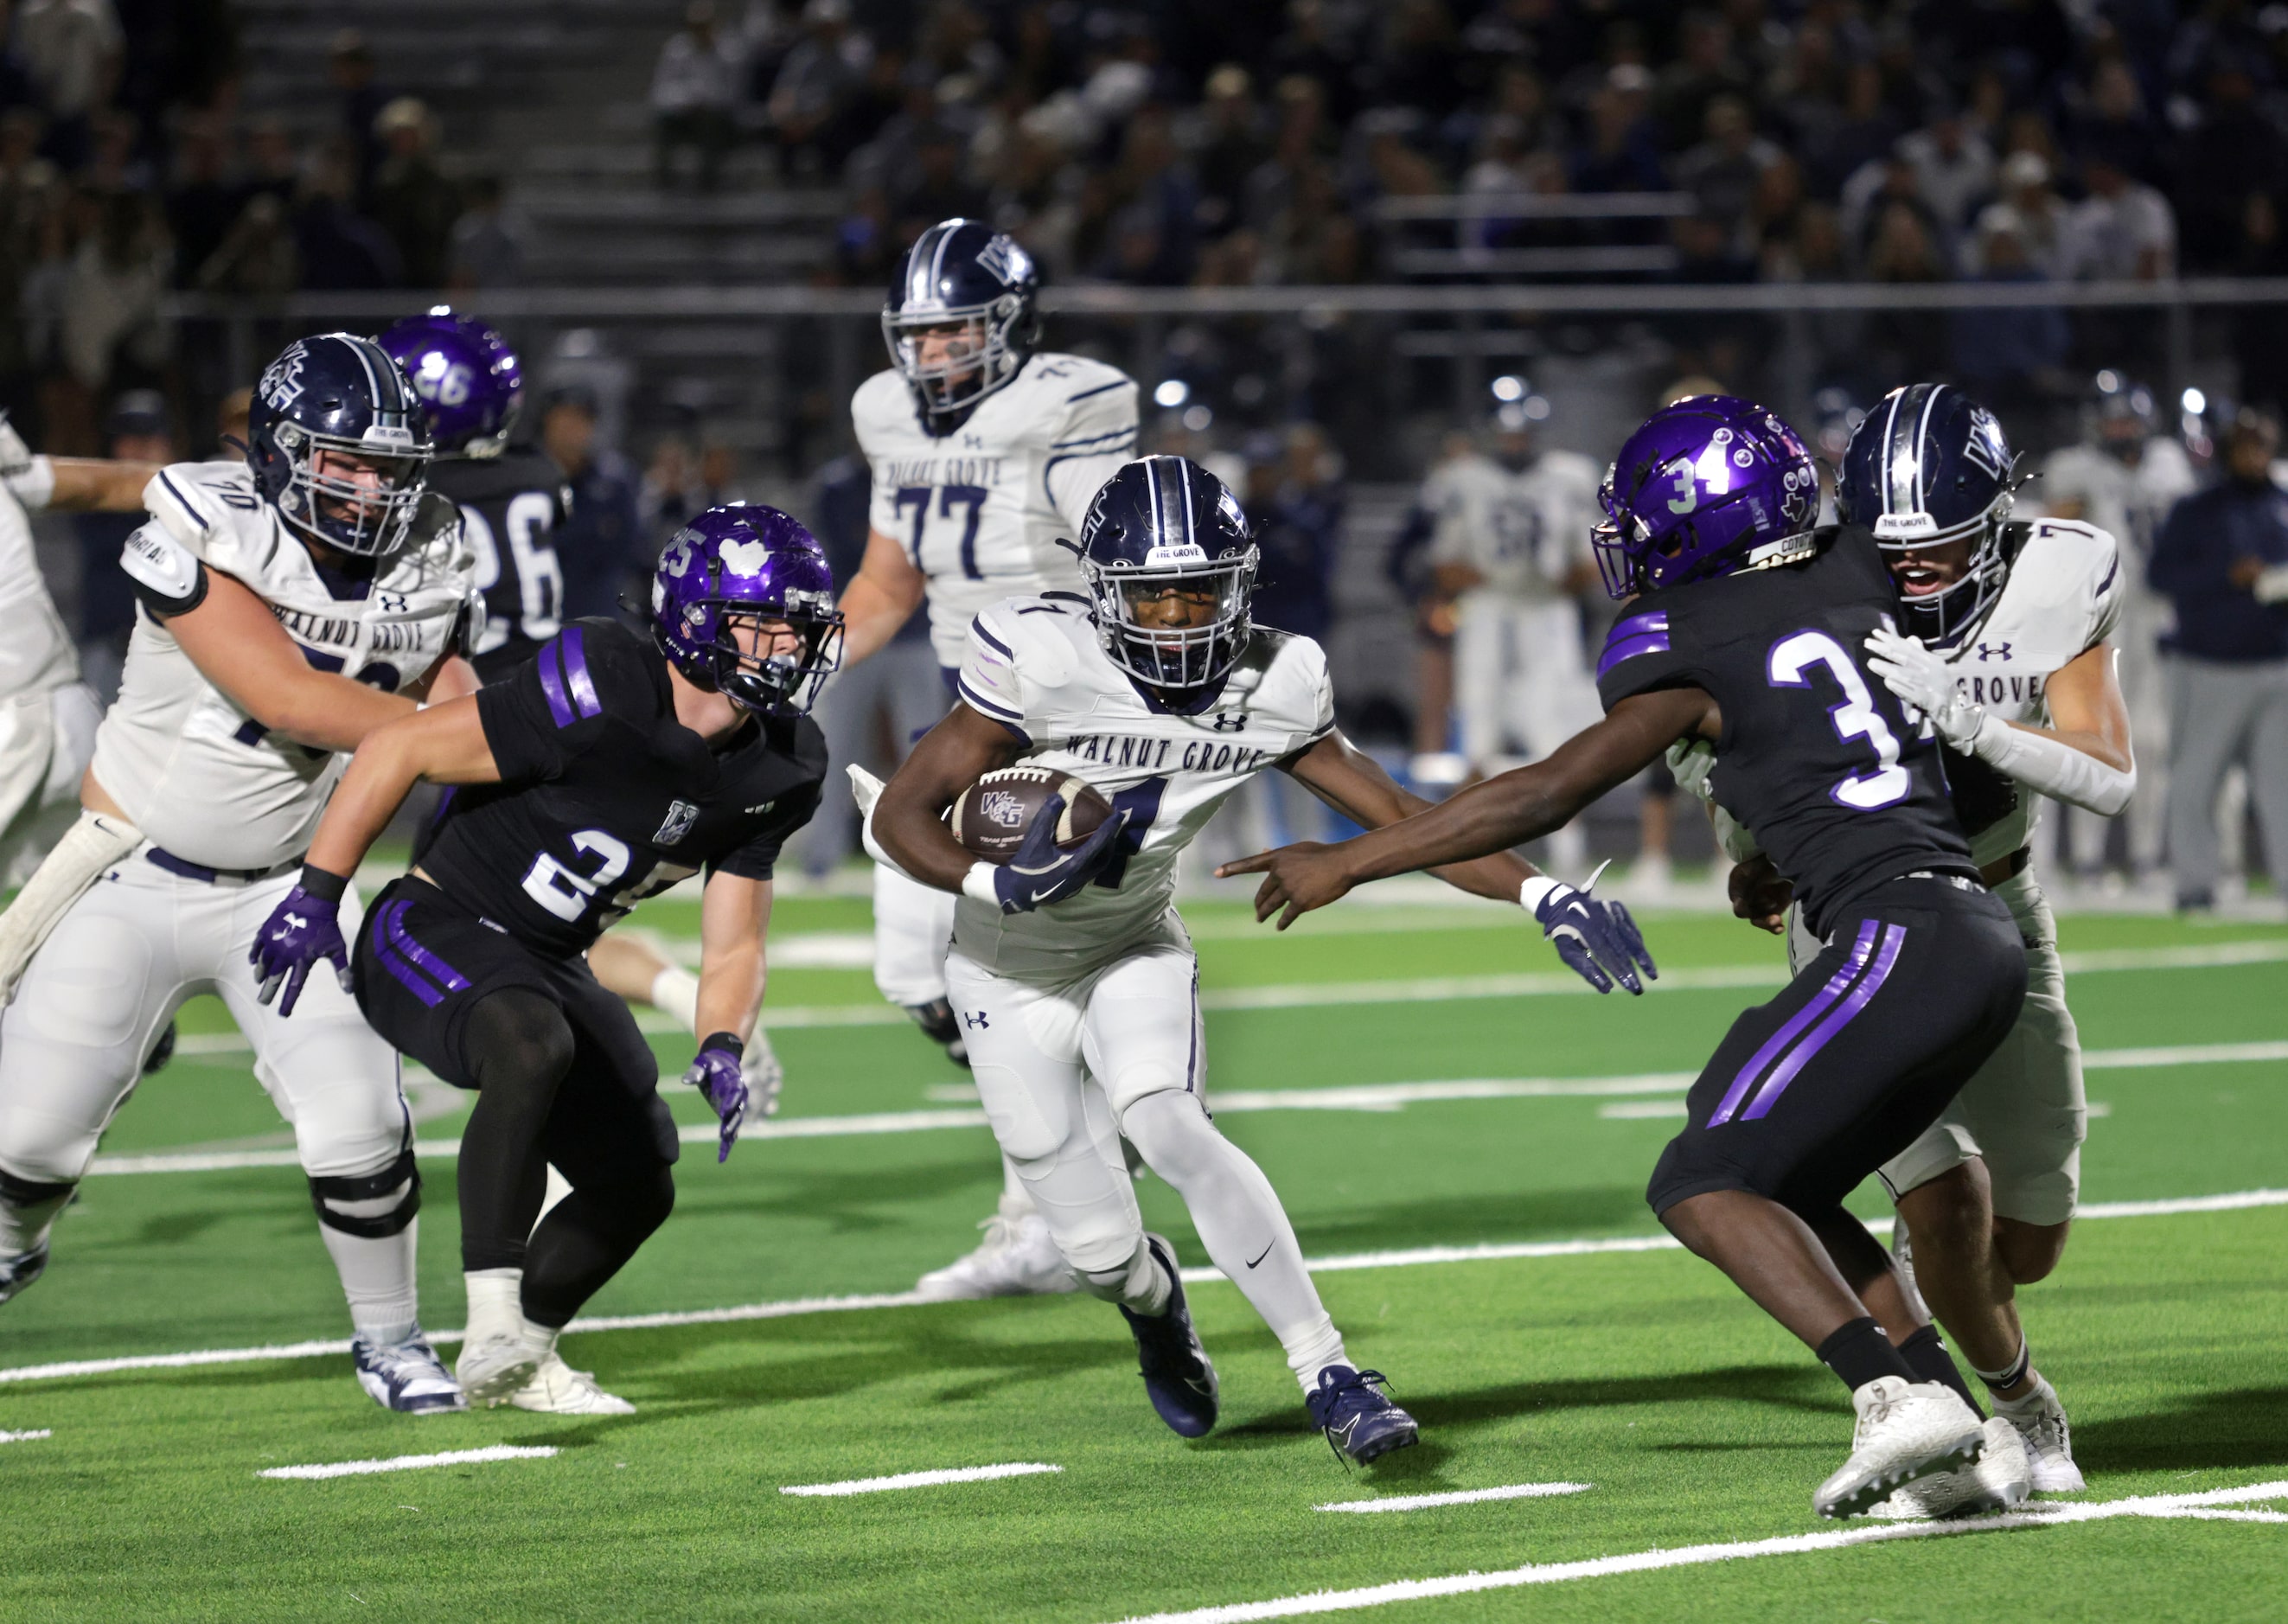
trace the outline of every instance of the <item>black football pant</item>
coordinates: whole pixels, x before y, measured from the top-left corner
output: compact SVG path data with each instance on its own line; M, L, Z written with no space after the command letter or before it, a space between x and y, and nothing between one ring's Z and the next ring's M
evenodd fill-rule
M2028 981L2024 947L2006 907L1974 880L1913 876L1885 883L1835 912L1825 947L1775 999L1741 1014L1688 1095L1688 1125L1663 1151L1647 1193L1656 1214L1712 1190L1746 1190L1779 1202L1817 1228L1832 1218L1846 1195L1925 1131L2014 1026Z
M457 1167L464 1270L523 1269L522 1311L536 1324L560 1328L667 1218L675 1199L671 1167L679 1153L675 1125L658 1093L656 1061L624 1003L597 983L584 959L560 959L536 951L456 904L438 888L409 875L387 887L369 911L353 956L358 1001L370 1025L394 1047L453 1084L479 1091L462 1142ZM537 1224L550 1164L574 1190Z

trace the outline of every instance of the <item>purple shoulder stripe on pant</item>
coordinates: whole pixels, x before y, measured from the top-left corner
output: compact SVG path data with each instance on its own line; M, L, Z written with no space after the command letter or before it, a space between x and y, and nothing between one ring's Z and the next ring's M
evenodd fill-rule
M377 909L371 916L369 927L371 944L377 962L426 1007L433 1009L443 1001L444 994L403 960L388 945L384 910Z
M543 647L536 659L537 673L544 695L555 725L560 728L569 727L576 717L565 690L560 667L561 642L560 639Z
M1900 955L1907 931L1903 925L1887 925L1871 968L1834 1010L1771 1072L1742 1118L1759 1119L1768 1113L1799 1072L1844 1026L1858 1015L1882 987Z
M409 902L399 901L387 911L386 927L391 943L410 962L432 977L447 991L465 991L471 983L449 964L417 942L404 928L401 922L410 905Z
M592 718L600 714L601 705L584 654L584 631L576 625L567 629L561 636L562 657L570 695L581 716Z
M1706 1124L1710 1128L1730 1121L1763 1071L1806 1029L1839 999L1863 967L1876 943L1879 927L1876 920L1864 920L1849 958L1807 1002L1758 1049L1736 1077Z

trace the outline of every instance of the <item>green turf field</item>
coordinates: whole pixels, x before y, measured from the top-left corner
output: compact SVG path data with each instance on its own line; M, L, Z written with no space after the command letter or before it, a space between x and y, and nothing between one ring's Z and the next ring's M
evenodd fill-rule
M1227 1284L1191 1288L1224 1384L1225 1421L1207 1440L1178 1441L1147 1407L1118 1315L1085 1298L808 1311L575 1333L566 1353L640 1406L634 1417L578 1421L503 1411L414 1421L364 1399L339 1353L17 1379L26 1366L344 1339L347 1322L280 1124L214 1005L187 1010L185 1053L127 1105L56 1238L49 1277L0 1313L1 1619L689 1618L1116 1620L1479 1572L1504 1586L1342 1613L1393 1620L2262 1620L2288 1613L2288 1206L2151 1213L2141 1205L2278 1187L2288 1109L2288 930L2088 915L2063 926L2097 1118L2085 1159L2085 1201L2130 1209L2083 1223L2058 1275L2025 1297L2038 1360L2067 1397L2091 1491L2064 1524L1834 1547L1807 1498L1848 1444L1842 1389L1707 1267L1676 1251L1546 1244L1657 1236L1641 1190L1693 1071L1736 1010L1780 979L1776 944L1727 919L1676 914L1645 921L1669 980L1643 1001L1588 996L1509 912L1349 904L1274 938L1227 902L1196 904L1219 1119L1281 1189L1339 1325L1425 1425L1424 1444L1370 1472L1347 1472L1307 1425L1275 1343ZM861 968L778 967L769 998L790 1079L783 1116L719 1168L703 1146L686 1151L678 1214L591 1310L627 1318L901 1291L972 1243L1000 1174L965 1078L878 1006ZM862 902L783 900L773 932L781 963L847 965L862 951ZM425 1161L424 1318L438 1329L462 1322L450 1160ZM502 1445L555 1454L319 1481L263 1479L263 1469ZM848 1497L784 1496L782 1487L1015 1462L1061 1471ZM1353 1517L1325 1505L1521 1485L1586 1485L1579 1491ZM465 1102L436 1084L414 1087L424 1142L450 1142ZM1145 1213L1195 1265L1205 1258L1164 1186L1143 1185ZM638 921L676 939L695 933L695 909L668 901ZM1609 1560L1658 1549L1677 1564L1638 1572ZM659 1035L663 1069L680 1071L689 1039ZM2269 1484L2271 1499L2186 1500Z

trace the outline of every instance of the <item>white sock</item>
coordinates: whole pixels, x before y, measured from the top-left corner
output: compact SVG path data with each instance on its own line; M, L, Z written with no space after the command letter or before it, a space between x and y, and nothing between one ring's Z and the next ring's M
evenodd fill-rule
M1341 1336L1329 1316L1323 1312L1315 1325L1281 1338L1289 1365L1307 1395L1317 1390L1319 1373L1332 1365L1351 1366Z
M521 1269L498 1268L464 1272L467 1302L467 1318L464 1346L473 1346L481 1341L496 1338L524 1336L531 1329L520 1312Z
M32 1251L46 1238L57 1215L70 1200L69 1189L62 1195L22 1207L0 1198L0 1257L13 1257Z
M669 965L655 977L650 991L650 1001L654 1007L672 1016L696 1035L698 979L693 973L677 965Z
M412 1335L417 1325L417 1292L415 1271L418 1218L394 1235L373 1238L350 1235L323 1224L320 1231L337 1268L356 1332L377 1346L395 1346Z
M1152 1255L1148 1244L1140 1237L1129 1262L1112 1270L1083 1272L1081 1278L1092 1295L1119 1303L1140 1316L1156 1318L1167 1311L1175 1282Z
M1005 1174L1005 1186L998 1200L998 1215L1005 1220L1013 1223L1038 1212L1033 1198L1025 1186L1014 1163L1004 1153L1002 1159Z

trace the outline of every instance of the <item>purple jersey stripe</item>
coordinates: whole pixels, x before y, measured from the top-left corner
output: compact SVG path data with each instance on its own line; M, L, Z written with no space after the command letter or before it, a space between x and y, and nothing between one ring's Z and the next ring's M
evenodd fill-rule
M1760 1074L1800 1033L1840 999L1863 967L1875 944L1879 927L1877 921L1864 920L1849 959L1791 1018L1765 1042L1741 1070L1706 1125L1711 1128L1730 1121Z
M434 1008L443 1001L444 995L391 951L386 941L382 911L377 910L372 919L370 938L377 959L387 972L428 1007Z
M471 983L449 964L417 942L403 927L401 921L411 904L401 900L387 910L386 927L390 942L407 959L431 976L448 991L465 991Z
M1600 680L1616 666L1628 659L1641 655L1668 652L1672 645L1666 632L1654 632L1641 634L1619 642L1609 642L1600 659L1596 673Z
M571 697L581 716L592 718L600 714L601 705L584 655L584 630L576 625L565 630L561 638L564 665Z
M560 666L561 639L542 649L536 661L538 676L544 697L556 726L561 728L570 726L576 717L566 693Z
M1846 1025L1862 1011L1882 987L1900 955L1906 933L1905 927L1895 924L1887 926L1871 967L1838 1007L1773 1071L1743 1116L1743 1120L1760 1118L1773 1108L1798 1073Z

